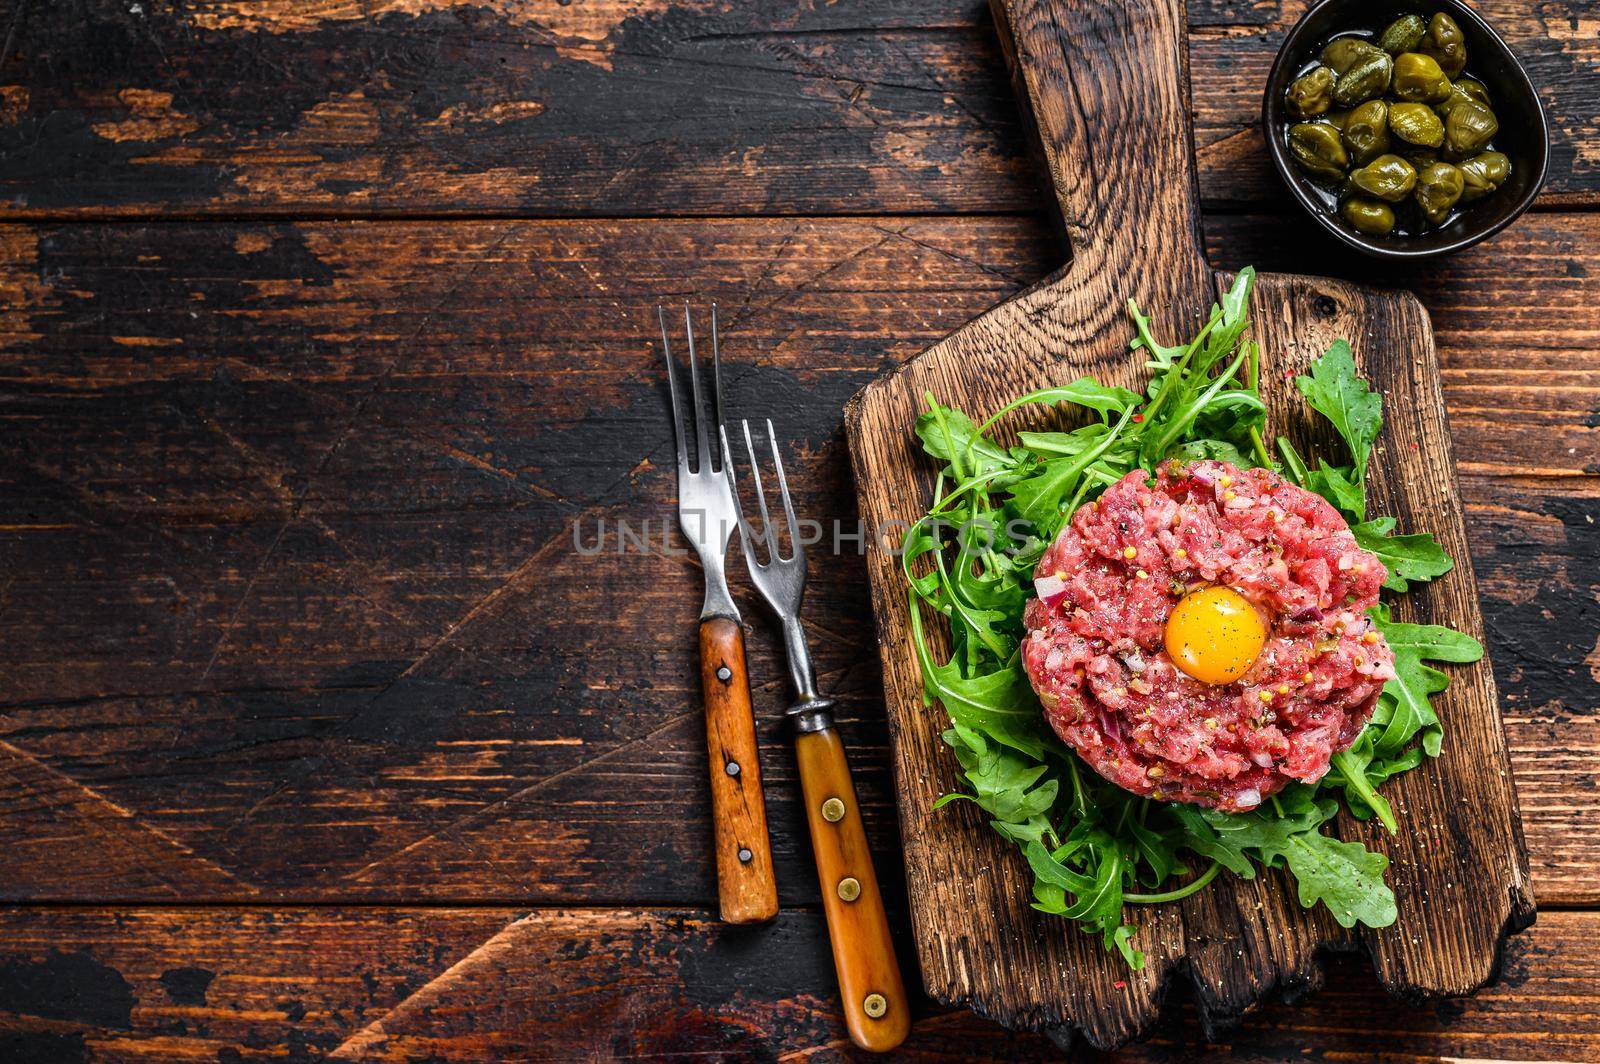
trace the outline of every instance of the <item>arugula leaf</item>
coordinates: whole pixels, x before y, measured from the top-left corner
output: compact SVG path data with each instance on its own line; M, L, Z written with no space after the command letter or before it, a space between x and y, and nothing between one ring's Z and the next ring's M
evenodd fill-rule
M1387 567L1389 575L1383 586L1388 590L1403 593L1409 589L1409 582L1426 582L1451 571L1454 562L1429 533L1394 536L1395 517L1380 517L1352 526L1352 531L1359 545L1377 556Z
M1246 469L1254 463L1242 453L1236 445L1225 440L1217 439L1199 439L1187 442L1169 450L1168 457L1186 461L1215 460L1225 461Z
M909 602L913 632L924 682L924 695L927 702L940 701L953 722L971 731L980 732L1023 753L1041 759L1045 748L1038 702L1017 656L993 671L972 676L963 676L955 657L943 665L935 664L928 648L917 598L913 595Z
M1023 431L1018 434L1019 440L1024 448L1045 460L1055 456L1073 456L1081 454L1097 445L1111 430L1110 426L1096 422L1069 432L1043 432ZM1114 446L1108 453L1113 453L1118 449Z
M1381 399L1356 372L1352 352L1347 342L1339 338L1330 346L1329 351L1310 365L1310 376L1296 377L1297 386L1313 408L1329 420L1347 445L1353 458L1358 483L1363 483L1370 452L1382 426Z
M1189 434L1197 438L1191 442L1208 443L1227 443L1241 451L1252 446L1251 429L1258 433L1264 430L1266 419L1266 406L1253 391L1237 390L1225 390L1220 392L1198 411ZM1257 463L1243 459L1236 464L1246 467Z
M1227 814L1208 809L1200 814L1234 850L1249 852L1267 866L1285 865L1296 880L1301 905L1308 908L1321 901L1342 927L1352 927L1359 922L1371 927L1388 927L1398 916L1393 894L1382 879L1389 859L1354 842L1342 842L1321 833L1320 827L1338 812L1334 801L1310 801L1310 788L1296 788L1283 792L1284 816L1271 816L1261 811L1244 814Z
M1427 696L1443 690L1449 682L1446 674L1423 663L1427 660L1460 663L1476 662L1483 656L1483 646L1468 635L1437 625L1422 625L1393 621L1386 606L1380 604L1369 610L1369 615L1394 653L1396 677L1385 684L1374 719L1375 725L1382 714L1382 729L1374 738L1375 756L1394 758L1419 731L1424 731L1423 744L1430 757L1438 754L1440 737L1439 722Z
M1333 467L1323 463L1317 469L1306 472L1303 486L1323 497L1348 518L1359 520L1365 515L1365 494L1360 475L1351 480L1352 472L1348 467Z
M1364 730L1351 747L1332 756L1330 776L1324 778L1328 786L1343 786L1347 805L1358 818L1363 819L1374 814L1392 835L1398 831L1398 824L1391 806L1377 790L1372 767L1375 754L1373 732L1370 728Z
M915 431L927 453L947 463L943 471L948 476L961 477L964 472L979 475L998 469L1010 468L1018 462L1016 457L981 434L973 421L961 411L938 404L928 395L929 410L918 417Z
M1158 886L1172 875L1187 873L1187 867L1178 856L1178 850L1182 842L1181 837L1172 837L1165 833L1146 826L1135 820L1130 820L1127 827L1139 858L1147 868L1149 873L1144 882L1151 886Z
M957 800L970 800L990 814L992 826L1001 834L1014 842L1040 842L1053 832L1047 815L1054 805L1061 781L1054 778L1041 780L1050 767L1046 764L1028 759L1000 745L990 743L977 731L957 724L943 734L944 741L953 748L973 793L954 792L943 795L934 804L935 810Z
M1196 806L1174 805L1170 811L1179 823L1185 846L1194 852L1215 861L1242 878L1253 878L1255 873L1254 865L1234 835L1221 833Z
M1276 440L1276 445L1284 466L1283 473L1291 481L1300 486L1305 487L1310 474L1305 462L1292 445L1291 441L1285 437L1279 436Z
M1034 908L1081 923L1087 930L1100 931L1105 949L1118 949L1130 967L1136 970L1143 967L1144 955L1131 947L1132 928L1122 923L1123 881L1129 863L1105 831L1094 831L1087 844L1098 856L1093 879L1072 871L1061 860L1072 848L1065 844L1052 854L1037 842L1026 843L1024 853L1037 878ZM1071 904L1066 901L1067 892L1075 896Z
M1257 274L1252 266L1247 266L1238 271L1229 290L1223 297L1221 303L1221 312L1225 323L1229 324L1244 321L1250 295Z
M1061 504L1066 495L1077 487L1085 470L1110 448L1131 418L1131 412L1125 411L1115 426L1092 447L1073 457L1041 462L1035 475L1010 485L1012 500L1021 516L1037 526L1053 529L1061 517Z
M1290 836L1284 854L1290 872L1296 878L1300 904L1307 909L1321 901L1341 927L1350 928L1358 922L1369 927L1380 928L1392 925L1399 915L1393 891L1384 883L1383 874L1390 862L1385 855L1366 850L1360 843L1340 841L1319 832L1302 832Z
M1121 414L1138 405L1141 400L1139 394L1118 386L1103 385L1089 377L1081 377L1066 385L1037 390L1009 402L986 421L981 431L986 431L1005 414L1022 406L1032 404L1051 405L1068 402L1094 409L1109 421L1112 413Z
M1128 313L1135 326L1136 337L1130 342L1130 351L1144 350L1150 355L1145 367L1154 370L1164 370L1170 367L1189 350L1188 345L1167 346L1159 343L1154 337L1151 319L1143 313L1136 302L1130 298L1127 304Z

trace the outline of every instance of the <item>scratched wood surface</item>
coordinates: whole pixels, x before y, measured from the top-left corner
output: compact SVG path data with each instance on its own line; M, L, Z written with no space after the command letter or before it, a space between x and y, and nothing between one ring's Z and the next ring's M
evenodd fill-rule
M344 1057L488 1060L564 1046L574 1055L844 1056L796 778L773 711L783 702L781 651L762 626L748 633L783 915L748 944L709 922L715 913L694 639L697 572L661 542L673 489L648 314L661 297L720 301L740 410L777 419L794 441L786 460L808 513L855 526L840 407L859 385L1060 264L997 46L980 3L763 4L33 3L0 11L0 139L0 577L0 1060L319 1058L361 1035ZM1255 88L1295 4L1194 4L1189 20L1211 260L1393 283L1416 290L1433 319L1476 571L1527 834L1541 924L1512 943L1505 982L1472 1000L1413 1010L1389 1003L1359 964L1337 962L1325 988L1300 1006L1271 1005L1225 1042L1206 1047L1186 1002L1131 1059L1328 1055L1592 1060L1600 1057L1591 956L1600 844L1586 826L1600 769L1600 527L1600 280L1593 120L1596 31L1578 2L1485 7L1535 65L1559 134L1553 183L1541 208L1491 243L1421 273L1378 273L1309 235L1267 175L1249 129ZM850 542L813 576L808 620L820 670L838 697L874 848L899 846L863 563ZM1004 1060L1048 1047L923 1003L907 1058L982 1050ZM650 550L617 556L615 521L648 519ZM886 890L912 971L898 862L885 860ZM538 906L512 968L496 936ZM554 984L594 1011L547 1004ZM770 971L740 951L771 946Z
M875 0L871 3L735 3L724 0L194 0L18 0L18 52L0 82L0 150L8 159L0 196L15 213L398 213L679 214L1006 211L1044 206L983 0ZM1261 87L1281 36L1306 7L1297 0L1198 0L1189 6L1197 152L1204 194L1211 202L1283 201L1257 133ZM1557 139L1546 196L1552 204L1600 203L1600 156L1592 142L1600 101L1592 86L1600 56L1593 11L1581 0L1490 0L1478 5L1518 50L1547 101Z

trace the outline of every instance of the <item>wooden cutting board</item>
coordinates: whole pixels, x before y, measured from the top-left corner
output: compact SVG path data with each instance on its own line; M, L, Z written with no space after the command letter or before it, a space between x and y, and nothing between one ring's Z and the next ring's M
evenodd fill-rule
M1400 917L1389 929L1345 931L1319 910L1303 911L1281 873L1243 882L1228 876L1185 902L1131 912L1148 965L1136 974L1067 922L1031 910L1030 875L1018 851L998 837L968 802L933 811L935 798L959 785L956 762L938 738L947 718L940 707L924 708L898 559L878 540L868 549L914 930L927 991L942 1004L965 1004L1009 1027L1043 1028L1065 1042L1075 1028L1097 1047L1115 1046L1150 1030L1170 981L1188 979L1208 1033L1225 1027L1271 994L1297 994L1321 984L1318 949L1365 949L1385 987L1413 997L1468 993L1495 977L1503 939L1534 920L1526 857L1493 678L1487 662L1454 668L1450 688L1436 703L1446 735L1443 756L1385 787L1403 828L1397 837L1344 816L1336 831L1389 855ZM856 395L845 412L862 517L871 528L892 529L924 512L933 474L911 431L926 392L982 418L1018 394L1083 374L1142 390L1142 372L1128 350L1127 299L1135 297L1170 341L1191 336L1230 275L1213 272L1204 260L1191 134L1182 0L993 0L994 13L1021 99L1031 112L1071 246L1071 265L992 310ZM1413 295L1307 276L1262 274L1250 305L1274 430L1305 442L1316 439L1291 376L1340 337L1350 340L1363 373L1384 396L1386 423L1373 464L1376 512L1396 515L1403 530L1432 532L1457 561L1454 572L1396 601L1397 620L1449 624L1482 639L1483 629L1456 484L1429 317ZM1286 217L1282 224L1313 228L1304 218Z

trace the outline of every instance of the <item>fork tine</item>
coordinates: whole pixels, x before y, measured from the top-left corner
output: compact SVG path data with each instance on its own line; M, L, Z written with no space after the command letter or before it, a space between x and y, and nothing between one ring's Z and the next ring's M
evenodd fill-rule
M658 318L661 325L664 356L666 364L677 458L681 472L687 470L687 463L681 399L679 395L673 358L662 306L658 304Z
M711 467L710 448L708 440L706 407L703 401L700 377L696 355L689 304L685 302L684 309L693 402L693 415L697 448L696 471L703 472Z
M725 425L720 370L720 357L717 306L714 301L711 305L711 320L713 351L713 395L715 418L718 434L726 436L722 429ZM725 457L721 457L724 462L729 460ZM726 450L726 444L724 439L724 450Z
M790 560L803 556L803 548L800 543L800 537L797 518L785 477L775 431L770 417L766 423L781 499L787 521L790 538L791 550Z
M751 463L751 473L759 509L763 524L763 534L770 552L770 560L779 560L778 541L769 514L765 499L765 493L759 470L759 459L753 443L748 419L741 421Z
M736 479L735 466L725 427L719 423L718 432L722 450L721 457L723 469L733 504L741 541L748 563L753 567L760 568L761 564L754 553L753 544L753 532L745 518L739 490Z

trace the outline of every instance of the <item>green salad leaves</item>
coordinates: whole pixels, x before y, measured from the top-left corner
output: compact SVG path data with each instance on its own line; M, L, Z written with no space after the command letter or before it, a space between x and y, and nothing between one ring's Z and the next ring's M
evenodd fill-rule
M1388 858L1325 831L1342 805L1358 818L1376 817L1393 833L1399 823L1380 789L1386 781L1438 754L1444 733L1428 697L1446 687L1447 676L1427 662L1472 662L1483 654L1475 639L1441 626L1399 623L1381 603L1369 614L1395 653L1397 676L1385 686L1369 725L1316 786L1293 784L1250 813L1234 814L1136 796L1099 777L1052 733L1021 663L1022 619L1038 557L1076 510L1127 473L1174 457L1222 459L1243 467L1264 466L1325 497L1349 519L1359 544L1379 556L1392 574L1384 588L1398 594L1450 571L1452 560L1428 534L1395 535L1395 517L1369 514L1367 470L1383 426L1381 398L1357 375L1349 344L1339 340L1295 382L1310 407L1327 420L1347 451L1347 464L1301 454L1281 436L1268 451L1257 345L1245 338L1253 271L1246 269L1190 342L1172 347L1157 341L1148 318L1130 301L1134 351L1150 375L1143 394L1084 378L1019 397L981 423L929 396L916 435L939 469L931 509L904 535L902 555L926 700L942 704L951 724L942 734L961 767L967 789L943 796L937 804L975 803L997 832L1020 849L1032 873L1035 908L1074 921L1137 969L1143 964L1129 907L1172 901L1200 892L1222 873L1251 878L1262 868L1286 868L1305 907L1322 904L1341 925L1387 926L1396 919L1395 898L1383 879ZM1014 447L999 444L990 433L1001 417L1023 406L1071 404L1089 413L1086 423L1071 431L1021 432ZM938 615L949 625L949 659L938 661L925 615Z

